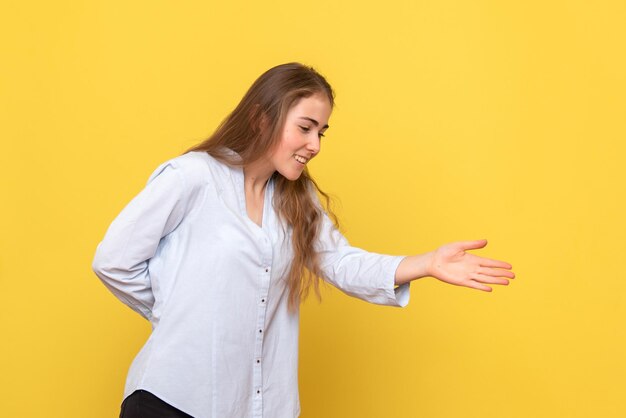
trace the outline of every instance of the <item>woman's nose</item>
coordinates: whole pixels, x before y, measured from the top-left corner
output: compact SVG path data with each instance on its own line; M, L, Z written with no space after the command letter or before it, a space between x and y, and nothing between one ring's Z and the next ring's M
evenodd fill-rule
M307 146L307 150L313 154L314 155L318 154L320 150L320 139L316 137L308 142Z

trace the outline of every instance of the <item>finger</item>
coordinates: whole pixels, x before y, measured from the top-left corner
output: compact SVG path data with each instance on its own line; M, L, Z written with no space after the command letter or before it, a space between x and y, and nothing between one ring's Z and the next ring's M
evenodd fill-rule
M492 291L492 288L488 286L482 284L473 280L469 280L465 285L467 287L473 288L479 290L490 292Z
M484 267L491 267L508 269L512 269L512 267L509 263L502 261L487 258L481 257L479 257L479 264Z
M499 269L484 267L482 266L477 269L477 273L490 276L497 277L506 277L511 279L515 279L515 274L511 271Z
M469 275L471 279L482 283L497 284L504 285L508 285L509 281L506 279L494 277L477 273L473 273Z
M456 243L464 250L469 250L482 248L486 246L487 245L487 241L486 239L482 239L480 240L467 241L463 241Z

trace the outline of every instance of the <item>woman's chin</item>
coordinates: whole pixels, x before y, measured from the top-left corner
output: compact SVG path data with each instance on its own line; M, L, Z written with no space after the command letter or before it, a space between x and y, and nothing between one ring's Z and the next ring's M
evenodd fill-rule
M289 171L280 172L281 175L287 179L291 181L293 181L298 180L302 173L302 170L296 171L289 170Z

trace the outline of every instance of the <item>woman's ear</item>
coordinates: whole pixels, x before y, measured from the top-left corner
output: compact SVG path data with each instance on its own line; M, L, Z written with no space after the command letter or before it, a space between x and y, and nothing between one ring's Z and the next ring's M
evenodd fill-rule
M269 128L269 124L267 115L264 113L260 113L258 120L258 125L260 132L264 132Z
M252 128L255 133L261 133L267 129L269 124L267 116L261 111L259 104L254 104L249 114L249 122Z

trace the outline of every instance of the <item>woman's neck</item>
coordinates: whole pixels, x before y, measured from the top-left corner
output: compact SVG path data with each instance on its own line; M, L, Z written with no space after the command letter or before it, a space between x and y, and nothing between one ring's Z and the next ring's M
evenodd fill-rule
M253 196L262 196L268 181L275 171L269 162L263 158L243 168L244 178L244 187L246 191L251 192Z

